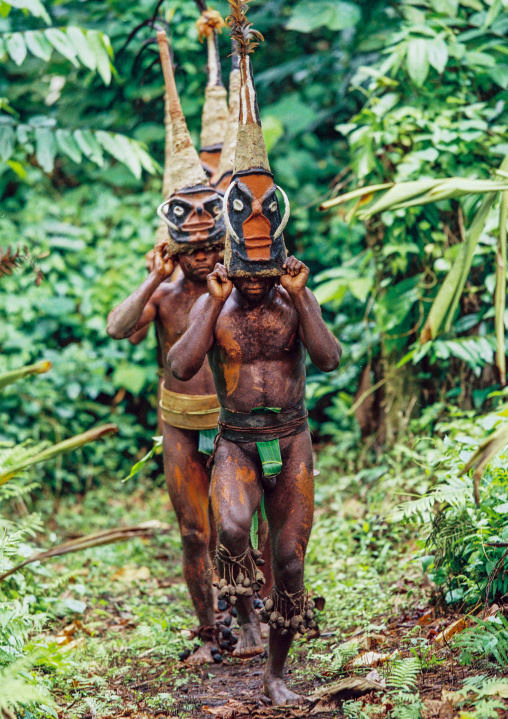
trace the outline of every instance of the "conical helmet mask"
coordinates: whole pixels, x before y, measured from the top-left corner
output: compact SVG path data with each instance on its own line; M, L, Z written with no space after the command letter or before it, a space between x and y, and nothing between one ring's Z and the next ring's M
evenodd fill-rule
M170 197L158 208L158 214L169 230L168 254L175 256L183 252L191 252L196 249L221 246L224 241L225 229L220 196L210 185L190 136L181 107L173 72L166 35L164 31L157 31L157 37L160 51L172 128L171 163Z
M231 277L248 276L279 276L284 274L283 264L287 255L282 233L289 218L289 201L283 190L276 185L270 167L260 119L250 57L255 48L263 38L261 34L252 28L245 15L249 0L229 0L232 12L228 20L231 27L231 34L238 47L240 74L240 107L233 179L226 192L223 204L227 230L225 256L226 269ZM285 210L282 218L276 192L278 188L284 198Z

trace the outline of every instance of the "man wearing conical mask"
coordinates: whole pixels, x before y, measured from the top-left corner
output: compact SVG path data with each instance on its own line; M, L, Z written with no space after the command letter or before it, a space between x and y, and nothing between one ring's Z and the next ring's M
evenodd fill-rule
M209 516L209 483L206 468L206 452L210 453L216 431L219 407L209 366L205 364L190 382L179 381L172 374L166 362L167 352L185 331L190 310L198 297L207 291L206 277L214 268L224 244L225 228L222 209L222 198L210 185L188 132L176 88L165 33L160 31L158 35L172 127L170 196L158 209L159 216L164 224L166 235L155 247L152 271L144 282L108 316L108 335L118 339L132 336L153 321L164 356L164 381L160 402L163 425L164 467L168 489L178 520L183 544L183 572L201 627L199 634L205 644L187 660L192 663L211 662L215 641L211 561L209 550L211 527ZM173 272L176 262L180 267L183 275L172 283L164 282Z
M270 528L274 586L265 602L263 616L270 625L269 651L264 676L264 691L275 706L303 700L286 687L282 673L293 636L315 626L312 600L308 599L304 586L304 558L313 518L313 467L311 442L304 399L306 349L313 363L322 371L333 371L340 363L341 347L324 323L317 300L306 287L308 268L294 257L286 258L282 231L288 215L288 202L282 217L263 138L249 57L260 37L245 18L246 0L230 0L232 35L239 47L241 82L241 104L234 177L223 200L227 227L225 267L218 264L208 278L208 294L199 298L191 312L188 330L167 356L174 376L187 381L199 372L208 355L221 407L211 490L218 534L217 561L220 594L236 607L241 627L236 654L247 657L263 652L258 621L246 596L250 588L264 581L249 543L249 529L253 514L263 500Z

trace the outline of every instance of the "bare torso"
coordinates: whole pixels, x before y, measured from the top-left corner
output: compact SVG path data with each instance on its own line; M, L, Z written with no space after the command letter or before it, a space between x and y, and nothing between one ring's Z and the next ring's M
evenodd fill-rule
M242 305L239 301L237 290L233 291L222 309L215 326L215 341L209 356L218 396L222 406L238 412L247 412L258 406L288 408L302 400L305 392L305 348L299 337L299 324L298 315L288 294L281 286L275 286L264 304L254 307Z
M207 291L206 283L194 283L189 281L184 276L174 282L161 284L152 297L152 301L156 308L155 324L159 344L161 351L165 385L168 390L178 393L192 395L202 395L215 394L214 382L208 361L206 361L196 375L188 381L181 381L174 377L167 363L167 356L170 349L181 337L187 328L189 314L196 300Z

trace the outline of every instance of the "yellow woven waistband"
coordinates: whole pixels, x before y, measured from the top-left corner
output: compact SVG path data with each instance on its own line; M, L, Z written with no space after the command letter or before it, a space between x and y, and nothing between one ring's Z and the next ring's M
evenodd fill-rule
M160 407L163 421L170 425L178 428L198 430L207 429L213 429L217 427L220 406L216 395L187 395L172 392L163 385L161 389Z

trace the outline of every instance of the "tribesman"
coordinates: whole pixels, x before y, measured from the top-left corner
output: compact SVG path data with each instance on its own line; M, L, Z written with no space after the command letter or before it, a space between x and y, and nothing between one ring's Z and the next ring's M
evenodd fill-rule
M217 11L207 9L203 0L195 0L202 14L195 23L200 42L206 37L207 57L207 82L202 117L200 160L212 186L216 186L215 177L220 165L223 169L217 179L223 176L227 177L227 186L218 183L217 188L223 193L229 184L229 180L232 173L231 144L236 142L236 132L239 102L238 57L233 53L230 80L230 90L237 94L235 101L230 97L229 114L226 94L222 81L222 75L217 36L225 25L224 21ZM172 193L171 165L172 161L172 129L168 96L165 92L164 99L165 149L162 187L163 200L168 199ZM162 435L162 419L160 411L161 390L164 383L164 365L161 348L158 341L157 356L159 381L158 386L158 430ZM148 333L151 324L147 324L128 338L131 344L136 345L142 342ZM156 245L164 241L167 235L167 225L161 218L156 235ZM145 255L145 263L149 274L154 268L154 249ZM181 276L181 269L177 263L172 275L164 281L170 282ZM222 154L223 145L228 149L223 158Z
M313 606L304 589L304 559L313 519L313 459L304 398L306 349L313 363L324 372L338 368L342 349L323 321L318 303L306 285L309 269L294 257L287 258L282 233L289 216L288 196L274 184L262 133L249 55L262 37L246 20L247 0L229 0L233 12L229 20L239 51L241 80L240 111L234 174L223 201L227 229L225 266L218 264L207 279L209 293L199 298L190 315L188 332L171 348L168 359L174 377L183 382L199 375L208 355L221 408L211 487L213 510L218 532L217 563L220 594L237 608L241 630L236 655L249 657L263 652L258 620L248 596L250 588L264 581L248 539L252 516L264 500L270 533L274 587L265 601L264 618L270 622L269 653L264 675L264 691L275 706L304 700L286 687L282 673L293 636L315 626ZM285 211L281 218L276 189L284 197Z
M209 366L205 364L190 382L182 382L173 376L166 362L167 352L185 331L189 313L197 298L207 291L206 277L214 268L224 247L225 228L222 209L222 198L210 185L190 136L178 97L165 33L160 30L157 34L161 54L172 129L171 154L169 161L171 172L171 194L159 208L158 213L166 228L166 238L159 242L154 249L153 269L143 283L123 302L109 314L107 327L108 335L117 339L130 337L154 321L164 360L164 383L161 389L160 405L163 422L164 469L170 497L178 519L183 547L183 572L200 625L199 635L204 643L187 661L196 664L212 660L212 649L217 649L212 584L212 568L209 546L211 531L209 512L209 483L206 468L206 453L211 451L217 427L219 407ZM173 273L176 262L182 270L182 276L173 282L165 282Z

